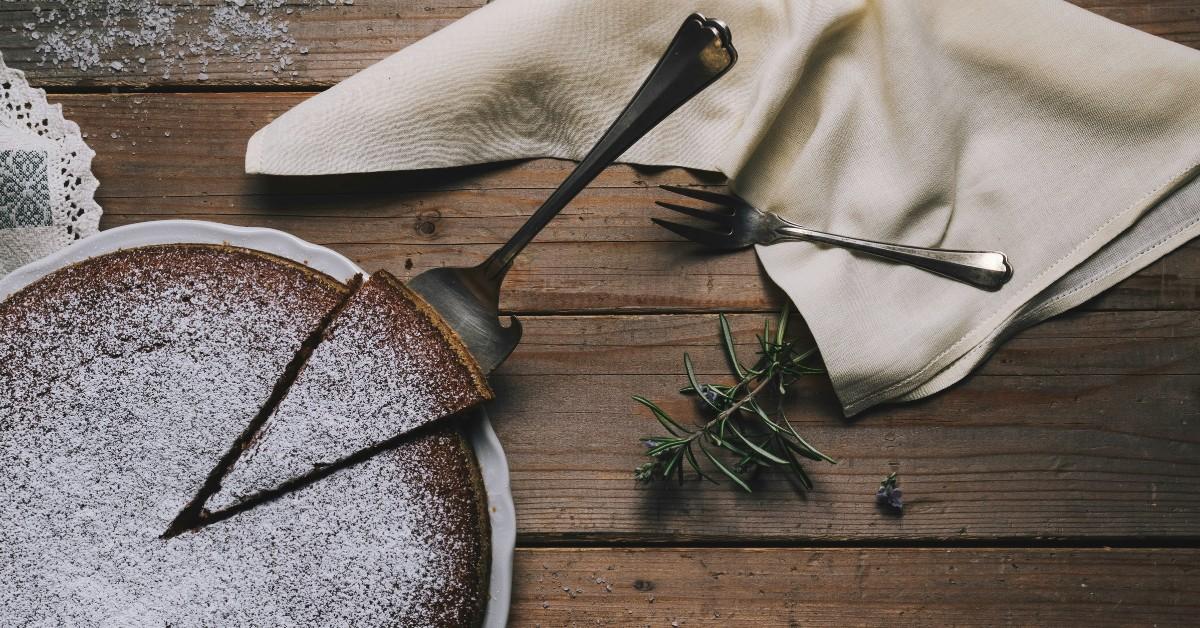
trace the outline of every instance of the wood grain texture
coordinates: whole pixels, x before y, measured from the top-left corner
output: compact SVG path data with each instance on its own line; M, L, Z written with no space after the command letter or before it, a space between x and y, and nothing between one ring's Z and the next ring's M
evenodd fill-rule
M1200 47L1200 6L1193 0L1068 0L1076 5L1118 22L1193 48Z
M442 264L480 262L501 243L568 173L570 163L546 160L424 172L305 178L250 177L242 171L244 143L255 130L305 97L302 93L213 94L62 95L67 115L77 121L98 153L94 168L102 183L97 195L105 209L104 228L150 219L187 218L278 228L336 249L371 269L385 269L403 278ZM622 166L609 169L557 218L518 261L506 284L503 307L517 312L674 311L763 311L779 308L783 296L770 285L751 251L714 257L651 224L648 216L669 214L653 205L668 194L653 187L660 184L717 185L718 177L675 169L638 169ZM1200 245L1193 243L1164 258L1083 307L1098 310L1200 310Z
M159 87L176 88L203 86L271 87L284 85L314 87L327 87L438 30L486 3L486 0L358 0L347 5L338 0L334 6L318 0L293 0L266 15L274 22L285 23L296 44L284 49L294 63L279 72L272 67L276 59L269 55L260 60L243 60L228 46L221 50L181 50L184 67L164 64L158 53L164 47L118 45L102 53L99 63L84 70L47 60L35 49L51 28L36 21L35 8L48 10L62 3L33 0L13 0L0 4L0 46L9 62L27 70L33 84L53 88ZM225 0L162 0L156 3L181 9L174 27L179 39L205 41L212 7L225 4ZM136 25L135 15L117 15L115 22ZM123 71L116 71L109 65L116 60L129 66ZM265 54L271 45L282 43L282 38L276 38L261 47ZM246 8L246 15L257 19L256 11ZM143 64L128 63L140 57L147 61ZM174 55L174 46L166 46L167 54ZM200 80L202 70L208 77Z
M527 549L518 551L511 626L794 626L979 625L1172 626L1193 625L1200 608L1200 572L1196 567L1200 554L1195 550L1062 550L840 549L605 549L585 550Z
M1196 315L1176 312L1107 312L1070 314L1013 339L976 374L949 392L920 402L878 409L852 421L844 420L826 379L817 376L806 382L785 410L804 436L841 463L807 465L818 488L804 497L783 477L761 476L750 496L723 485L637 487L631 469L643 460L638 439L659 434L657 423L629 397L635 393L649 396L682 421L697 416L692 400L676 393L683 382L681 352L689 351L702 378L724 376L727 364L716 343L715 315L643 316L525 317L525 341L492 379L499 395L489 411L509 457L523 543L685 542L730 543L879 540L900 541L1134 537L1141 538L1200 538L1200 489L1193 480L1200 471L1200 334ZM899 470L908 506L902 519L877 510L872 493L889 470ZM735 337L752 342L762 316L731 316ZM741 354L754 355L746 343Z
M318 177L251 177L244 174L244 152L250 135L313 94L308 92L236 92L214 93L64 94L55 95L52 100L63 103L65 116L79 124L90 146L98 152L94 170L103 183L98 193L103 199L182 197L253 197L290 196L293 200L316 196L310 202L326 207L352 195L382 197L402 191L411 193L436 191L555 188L574 165L552 159L519 164L490 164L473 167L418 172ZM603 172L591 187L643 187L667 183L691 184L699 177L674 168L634 169L618 166ZM711 175L706 175L709 182L720 182Z
M266 61L243 61L228 51L207 51L208 66L201 68L201 54L184 50L184 69L173 66L167 77L155 47L117 46L103 53L98 64L83 71L67 64L41 63L42 55L34 50L49 29L45 24L29 30L25 24L36 24L35 7L51 8L56 3L34 0L16 0L0 4L0 46L9 60L26 70L35 85L54 88L79 89L117 87L193 88L198 85L206 87L327 87L413 43L484 4L484 0L358 0L351 5L326 6L313 2L289 2L295 10L291 15L274 14L288 23L289 35L297 40L291 52L293 64L278 72ZM1190 46L1200 45L1200 13L1192 0L1072 0L1079 6L1139 29ZM192 15L175 25L184 38L202 35L207 26L207 14L200 11L198 23L191 23ZM142 57L146 64L129 64L127 71L116 71L109 66L113 61L124 62ZM170 0L161 3L186 7L189 0ZM204 9L221 3L207 0L197 3ZM118 20L130 23L133 16L118 16ZM198 79L202 69L208 78ZM309 51L299 55L300 47Z

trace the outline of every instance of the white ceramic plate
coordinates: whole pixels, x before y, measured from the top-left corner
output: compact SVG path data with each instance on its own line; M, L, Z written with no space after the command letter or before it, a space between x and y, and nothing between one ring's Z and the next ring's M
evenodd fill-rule
M108 230L74 244L48 257L29 264L0 279L0 301L40 278L58 269L88 258L118 250L156 244L185 243L227 244L263 251L300 262L340 280L347 280L357 273L367 274L349 259L329 249L306 242L287 233L270 229L237 227L202 221L167 220L143 223ZM485 412L481 409L468 425L467 434L481 468L488 499L492 538L491 551L492 560L488 603L484 623L485 628L503 628L507 622L512 587L512 564L516 530L515 510L511 494L507 459Z

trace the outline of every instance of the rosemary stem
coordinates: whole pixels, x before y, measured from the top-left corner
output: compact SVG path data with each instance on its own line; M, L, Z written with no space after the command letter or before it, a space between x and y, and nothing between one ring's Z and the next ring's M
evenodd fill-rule
M760 379L758 385L754 388L748 390L745 396L744 396L728 408L723 411L714 419L706 425L712 425L718 422L726 419L754 398L766 385L772 381L773 377L765 377Z
M689 435L686 441L690 443L706 433L714 426L727 419L734 413L755 397L772 379L771 377L760 378L758 385L753 388L748 390L745 396L740 399L728 408L724 410L713 419L704 424L701 429Z

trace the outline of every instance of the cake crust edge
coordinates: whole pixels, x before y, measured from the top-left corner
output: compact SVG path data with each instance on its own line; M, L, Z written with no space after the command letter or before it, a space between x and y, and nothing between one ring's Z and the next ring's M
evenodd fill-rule
M180 243L163 243L119 248L82 259L52 270L0 300L3 303L52 279L62 271L81 266L112 255L125 254L134 254L144 251L175 249L197 249L218 251L251 256L296 269L312 279L317 281L344 298L348 290L346 284L325 273L299 261L267 252L231 244L195 243L182 242Z

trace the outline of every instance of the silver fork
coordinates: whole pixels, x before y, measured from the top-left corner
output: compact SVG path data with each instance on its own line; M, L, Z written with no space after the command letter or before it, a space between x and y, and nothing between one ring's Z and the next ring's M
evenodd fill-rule
M758 244L768 245L783 241L808 241L842 247L918 268L992 292L999 289L1012 277L1012 269L1006 256L999 252L942 249L894 244L826 233L803 227L773 214L761 211L737 196L677 186L660 186L664 190L719 206L715 209L700 209L662 201L656 202L661 207L716 224L716 230L699 228L652 217L653 222L690 240L716 249L739 250Z
M509 240L480 265L467 268L436 268L412 278L408 285L438 311L442 318L462 339L484 372L489 372L505 360L521 339L521 326L514 316L507 327L500 325L498 304L501 284L514 259L554 216L607 166L670 114L724 74L736 61L737 57L727 25L695 12L685 20L664 54L622 113L575 169Z

